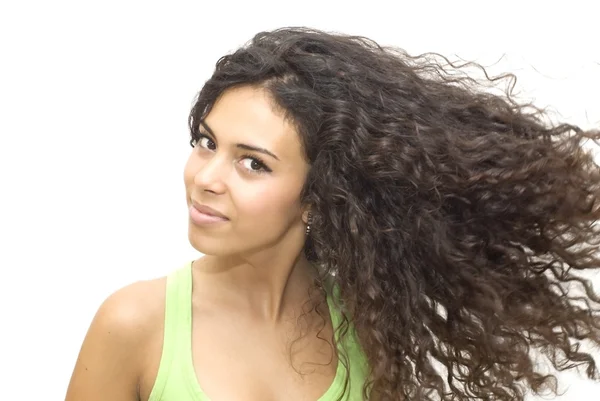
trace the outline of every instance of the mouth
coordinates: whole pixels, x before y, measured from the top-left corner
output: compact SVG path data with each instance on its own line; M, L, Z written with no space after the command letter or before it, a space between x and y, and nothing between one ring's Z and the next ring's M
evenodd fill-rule
M198 203L194 201L190 207L190 219L197 224L202 225L220 223L225 222L229 220L225 215L215 209L209 207Z

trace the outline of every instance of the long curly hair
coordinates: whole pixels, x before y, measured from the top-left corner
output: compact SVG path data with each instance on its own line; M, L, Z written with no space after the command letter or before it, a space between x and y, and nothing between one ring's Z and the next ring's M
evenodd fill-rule
M599 379L594 357L580 348L584 339L594 346L600 343L599 297L581 271L600 267L599 247L600 236L600 168L584 142L600 140L600 130L585 130L569 123L550 124L546 112L529 103L518 104L513 94L514 76L509 74L477 80L445 57L431 53L413 56L400 49L384 47L366 38L303 28L286 28L257 34L249 43L218 60L214 73L201 90L188 118L193 141L198 138L198 124L225 90L245 84L266 89L276 108L296 127L311 167L301 199L313 212L312 231L304 249L308 258L322 268L322 280L331 277L339 288L344 320L340 333L353 326L371 371L363 390L364 398L383 400L522 400L527 392L558 391L556 375L538 369L536 351L558 371L583 366L587 378ZM505 91L499 94L488 90L496 82L509 82Z

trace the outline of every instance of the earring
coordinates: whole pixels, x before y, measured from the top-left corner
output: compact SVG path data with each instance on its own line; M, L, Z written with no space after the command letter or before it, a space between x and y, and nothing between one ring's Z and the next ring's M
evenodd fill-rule
M311 228L312 220L312 215L310 211L308 214L308 219L307 217L308 223L307 221L306 235L308 236L310 232Z

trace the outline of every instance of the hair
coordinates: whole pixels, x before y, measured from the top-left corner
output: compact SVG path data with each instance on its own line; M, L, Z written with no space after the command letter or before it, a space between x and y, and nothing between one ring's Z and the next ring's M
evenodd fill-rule
M598 252L600 240L600 169L584 141L600 139L600 130L586 130L569 123L548 123L548 113L530 103L519 104L512 95L516 77L510 74L478 80L463 72L466 65L485 67L471 62L460 66L435 53L411 56L399 48L383 47L366 38L302 28L288 28L258 33L252 40L217 62L215 71L200 92L188 118L193 141L198 136L198 123L227 89L248 85L266 90L277 110L297 128L310 169L300 200L312 210L311 233L304 250L307 258L322 267L322 280L329 276L339 288L345 331L351 323L368 362L369 375L363 389L364 398L383 400L523 400L527 390L557 392L555 374L541 372L534 351L559 371L584 367L587 378L599 380L593 356L580 349L584 340L596 347L600 342L599 297L581 271L600 267ZM489 83L510 82L503 93L491 93Z

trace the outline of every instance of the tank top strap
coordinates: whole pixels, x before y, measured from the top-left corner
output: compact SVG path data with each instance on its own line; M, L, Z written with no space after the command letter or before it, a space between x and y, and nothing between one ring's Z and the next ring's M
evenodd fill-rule
M183 352L189 353L191 349L192 315L192 262L188 262L184 266L170 274L167 278L166 300L165 311L165 333L166 339L174 347L174 351L179 355Z
M191 268L192 262L187 262L184 266L171 272L167 277L166 282L163 348L158 373L148 401L158 401L163 399L163 395L168 379L172 381L174 379L173 375L180 376L180 372L176 372L182 365L181 360L191 353L192 309L192 272Z

